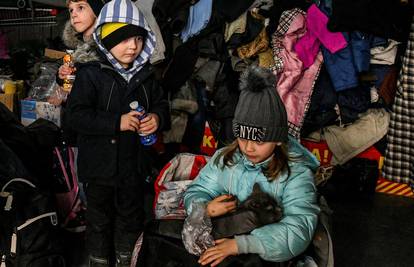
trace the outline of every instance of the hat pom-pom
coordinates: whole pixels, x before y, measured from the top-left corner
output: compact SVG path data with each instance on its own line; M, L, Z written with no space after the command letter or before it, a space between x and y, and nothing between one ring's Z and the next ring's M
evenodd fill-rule
M257 66L251 65L241 74L240 79L240 90L248 90L254 92L258 92L262 91L266 88L275 88L276 78L274 74L268 69Z

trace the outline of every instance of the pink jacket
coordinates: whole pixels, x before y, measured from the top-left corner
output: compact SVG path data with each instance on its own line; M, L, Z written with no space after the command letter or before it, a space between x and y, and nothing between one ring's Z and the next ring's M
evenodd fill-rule
M278 79L277 84L277 90L281 98L285 105L288 117L289 127L289 133L298 138L300 134L300 130L302 126L306 111L309 105L311 95L315 81L319 73L319 70L323 60L321 52L318 54L314 63L307 69L303 71L303 64L296 53L293 48L298 39L306 34L305 19L305 13L299 9L293 9L284 12L281 17L279 25L272 37L272 45L276 66L273 70Z
M344 37L341 32L331 32L327 29L328 17L322 12L319 9L315 4L310 6L307 12L307 16L306 21L307 31L305 35L297 42L294 48L300 59L303 63L303 68L307 68L312 65L319 51L320 43L332 53L334 53L346 47L347 45L346 39Z

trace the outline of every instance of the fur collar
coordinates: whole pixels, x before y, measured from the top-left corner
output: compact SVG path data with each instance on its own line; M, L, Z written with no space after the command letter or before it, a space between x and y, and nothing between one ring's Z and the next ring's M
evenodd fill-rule
M97 46L91 35L90 41L84 42L81 34L77 33L70 23L70 21L68 21L65 26L62 37L65 45L69 48L75 50L73 54L74 61L77 63L84 63L94 61L98 61L102 58L98 55Z
M77 63L84 63L94 61L101 61L101 58L98 53L98 49L96 43L92 40L88 42L86 42L78 46L73 55L74 61Z
M70 23L70 20L68 20L65 25L62 36L63 41L66 46L71 49L76 49L78 45L82 44L83 42L81 34L77 33Z

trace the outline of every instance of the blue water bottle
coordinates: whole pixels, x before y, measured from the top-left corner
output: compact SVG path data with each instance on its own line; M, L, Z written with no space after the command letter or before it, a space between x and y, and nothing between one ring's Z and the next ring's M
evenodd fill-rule
M140 141L142 145L148 146L152 145L157 141L157 137L155 133L150 134L148 135L144 135L139 133L140 137ZM146 113L145 109L143 106L139 105L138 101L134 101L129 104L129 105L132 111L133 110L142 113L142 115L138 116L138 119L141 120L147 117L148 113Z

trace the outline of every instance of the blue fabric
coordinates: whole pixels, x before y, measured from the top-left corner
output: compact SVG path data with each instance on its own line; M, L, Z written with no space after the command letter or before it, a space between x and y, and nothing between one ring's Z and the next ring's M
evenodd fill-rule
M325 47L321 47L324 59L324 63L330 76L334 87L336 91L339 91L358 86L358 80L357 73L352 61L352 52L350 46L347 47L341 50L334 54L330 53Z
M331 53L325 48L321 46L322 51L325 65L330 76L334 87L336 91L340 91L358 86L358 71L355 65L353 51L353 40L358 40L358 39L350 37L348 33L343 33L345 38L348 42L348 46L341 50L333 54ZM364 58L363 60L357 64L361 64L361 68L365 68L364 63ZM357 50L360 46L357 42L355 45Z
M342 123L346 124L351 123L358 119L360 114L366 112L370 106L370 86L362 84L357 87L345 90L338 93L338 103L340 111Z
M184 43L190 38L196 35L202 31L207 25L210 19L212 12L212 0L200 0L194 5L190 7L189 15L186 26L184 28L181 33L181 38Z
M370 62L371 55L370 54L371 43L372 35L363 33L362 32L354 31L355 32L351 32L351 46L353 55L354 63L356 70L358 73L367 71L369 70Z
M388 44L388 40L384 38L376 36L373 36L372 40L371 41L371 48L381 46L387 46Z
M370 67L370 72L374 73L377 78L375 85L379 89L387 73L390 71L391 67L390 65L376 64L372 64Z
M330 17L332 13L332 0L322 0L320 1L318 6L321 11L325 13L328 17Z
M306 249L311 241L316 227L319 210L316 198L316 188L314 184L314 172L319 165L319 163L313 154L308 151L293 138L289 136L289 155L292 159L289 164L291 172L289 177L286 172L276 179L269 182L262 172L263 167L266 167L270 159L258 164L252 164L238 149L234 155L234 165L229 167L222 167L223 163L222 158L219 165L214 164L216 159L223 150L218 150L207 164L200 172L194 182L189 185L184 197L184 202L187 214L191 214L193 203L207 202L223 194L235 195L240 201L244 201L250 194L255 183L259 184L262 190L266 192L276 199L283 209L283 217L280 222L264 226L256 229L249 234L235 237L238 247L239 253L256 253L265 260L279 262L284 262L298 255Z

